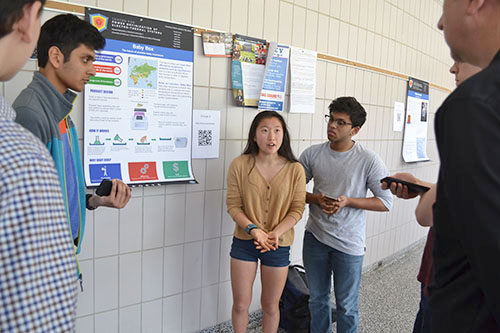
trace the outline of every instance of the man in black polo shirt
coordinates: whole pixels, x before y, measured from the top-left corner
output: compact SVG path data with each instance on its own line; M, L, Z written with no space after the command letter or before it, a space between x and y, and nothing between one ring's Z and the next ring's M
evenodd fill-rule
M432 332L500 332L500 216L500 4L500 0L444 0L442 16L437 26L443 31L454 59L484 68L481 72L461 84L445 101L436 113L435 126L436 137L441 163L438 182L436 202L434 206L434 283L429 289Z

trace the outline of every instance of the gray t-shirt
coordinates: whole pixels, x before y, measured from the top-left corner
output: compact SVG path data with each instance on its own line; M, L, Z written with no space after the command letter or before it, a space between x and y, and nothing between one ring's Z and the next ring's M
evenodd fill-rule
M305 170L307 183L314 178L313 194L323 193L335 197L343 195L354 198L366 198L368 188L390 210L392 206L392 195L390 191L381 189L380 179L388 175L386 167L381 159L372 151L363 147L357 142L351 149L345 152L336 152L330 148L330 141L307 148L299 158ZM320 206L316 204L310 204L309 216L305 230L310 232L321 242L335 249L350 255L363 255L365 251L365 233L366 215L365 210L348 207L344 207L336 215L330 215L323 213Z

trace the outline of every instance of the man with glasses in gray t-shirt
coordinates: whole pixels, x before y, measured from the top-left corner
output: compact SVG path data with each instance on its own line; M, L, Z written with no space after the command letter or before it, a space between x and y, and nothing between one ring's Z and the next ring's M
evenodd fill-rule
M329 109L327 133L329 142L312 146L303 152L299 159L305 170L307 183L314 178L314 191L305 195L310 209L304 238L303 259L310 291L309 307L311 315L311 332L331 332L332 327L331 310L331 278L333 272L334 289L337 306L337 332L358 332L358 296L363 257L365 252L365 236L366 210L377 211L389 211L392 206L392 196L390 191L380 189L380 180L389 174L381 159L374 152L363 147L352 139L360 130L366 119L366 111L354 97L339 97L330 104ZM366 198L368 188L375 196Z

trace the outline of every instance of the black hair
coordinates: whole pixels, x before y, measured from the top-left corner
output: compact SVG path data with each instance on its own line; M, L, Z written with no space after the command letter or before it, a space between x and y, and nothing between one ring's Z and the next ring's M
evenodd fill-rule
M17 21L23 17L23 10L26 5L34 3L38 1L42 4L42 9L45 2L45 0L0 0L0 39L12 32L12 27Z
M352 127L361 126L365 123L366 119L366 112L362 105L353 97L338 97L332 101L328 107L330 114L338 112L341 112L349 115L352 123Z
M280 122L283 129L283 139L282 144L278 151L278 154L283 157L292 162L296 162L298 161L293 153L290 143L290 136L284 119L278 112L274 111L261 111L253 120L249 131L247 144L244 150L243 154L247 154L251 155L255 157L259 153L259 148L257 144L254 139L256 135L257 129L260 123L264 119L273 118L277 118Z
M95 50L100 50L104 48L105 44L105 40L98 30L88 22L80 19L74 15L70 14L62 14L56 16L45 22L41 28L40 35L37 46L38 65L43 68L47 65L49 49L53 46L57 46L64 56L64 62L69 61L71 52L82 44Z

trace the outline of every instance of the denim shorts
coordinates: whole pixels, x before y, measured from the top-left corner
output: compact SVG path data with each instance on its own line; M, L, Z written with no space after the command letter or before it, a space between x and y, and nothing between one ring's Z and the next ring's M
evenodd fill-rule
M253 240L243 240L233 237L233 240L230 253L231 257L239 260L257 262L259 258L262 265L273 267L287 267L290 263L289 259L290 251L290 246L279 246L277 250L273 251L273 250L262 253L256 249L256 246L253 242Z

